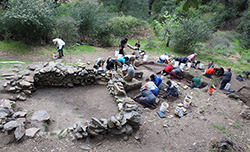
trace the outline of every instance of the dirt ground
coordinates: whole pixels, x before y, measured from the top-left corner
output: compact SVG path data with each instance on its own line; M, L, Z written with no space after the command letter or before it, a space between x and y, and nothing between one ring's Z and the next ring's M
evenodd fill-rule
M147 152L184 151L197 151L201 152L211 150L209 146L212 139L230 138L237 145L243 147L246 151L250 151L250 121L243 118L238 114L247 107L243 102L239 100L231 99L223 93L226 91L215 90L212 97L205 93L207 88L201 89L189 89L185 90L180 87L179 89L181 93L179 98L175 100L161 99L160 102L168 102L171 108L169 113L166 112L167 118L160 118L156 112L159 111L160 103L156 109L144 109L140 104L139 107L142 113L141 118L142 125L139 130L134 132L132 136L116 136L108 135L76 141L72 141L68 138L59 139L56 135L45 134L39 134L34 138L28 138L26 137L19 142L12 141L9 135L1 134L0 151L22 152L25 151L54 151L58 152L67 151L86 151L80 148L84 145L92 149L90 151L104 152L108 151L115 152ZM48 131L56 131L72 125L75 121L88 120L91 116L102 117L108 117L117 112L117 108L112 96L109 95L106 86L89 86L85 87L63 88L45 88L39 89L29 98L23 102L17 102L16 109L21 110L26 109L28 112L45 109L50 115L52 120L48 127ZM102 57L106 58L110 56L114 57L115 48L109 49L99 49L97 53L88 53L77 55L66 56L62 59L66 62L77 62L80 58L82 62L89 62L93 63L98 57ZM188 114L181 118L174 116L174 109L177 104L183 101L186 95L190 95L193 97L192 102L192 106L187 110ZM41 57L23 56L19 57L9 54L1 53L1 58L25 61L43 62L52 61L52 57ZM152 74L162 70L164 66L147 65L138 67L138 70L145 72L141 80L144 84L146 78ZM234 73L231 83L231 88L237 90L243 85L250 86L249 80L241 82L236 81ZM202 71L192 69L188 71L194 75L202 76ZM216 80L202 77L202 80L212 85ZM139 93L139 89L127 93L131 97ZM1 91L0 98L5 98L12 95ZM28 126L40 126L43 132L46 128L41 124L36 124L32 123ZM156 61L158 56L149 54L149 60ZM181 84L187 84L186 80L178 80L175 82L181 82ZM163 88L168 78L163 77ZM1 73L11 70L3 68ZM3 79L0 79L0 85L3 85ZM174 117L170 118L171 114Z

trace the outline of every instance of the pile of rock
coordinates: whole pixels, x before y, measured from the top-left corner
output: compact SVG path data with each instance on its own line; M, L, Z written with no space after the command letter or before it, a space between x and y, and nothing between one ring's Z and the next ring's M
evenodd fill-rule
M2 99L0 107L0 131L9 132L15 129L14 133L17 140L20 140L26 132L27 136L33 136L40 128L30 128L25 131L25 120L26 112L14 112L12 108L16 100L26 100L26 96L30 94L37 89L35 87L53 86L72 87L75 85L80 85L84 86L90 84L96 84L107 85L107 90L114 96L120 113L107 119L105 118L97 119L99 118L92 117L91 121L85 122L76 122L73 126L66 129L60 134L63 137L69 134L73 139L81 139L88 136L96 136L107 133L112 133L117 135L124 134L132 134L134 129L139 129L140 123L140 116L141 114L134 100L128 97L127 97L123 82L122 76L114 71L112 72L99 72L94 69L85 69L85 67L71 66L53 62L37 65L30 65L27 72L26 70L23 74L17 73L5 74L3 75L7 80L3 87L7 91L17 93L19 94L15 97L11 97L8 99ZM43 111L39 111L33 114L32 120L44 121L44 116L48 120L50 116ZM141 87L141 81L136 81L136 82L126 86L130 90L136 86ZM40 120L40 115L42 115L42 120Z
M119 114L112 116L108 119L104 118L99 119L94 117L92 117L91 121L87 122L77 122L71 127L67 128L62 134L62 136L65 136L65 134L69 133L73 140L74 139L81 139L88 136L96 136L104 134L109 133L117 135L125 134L130 135L132 134L134 129L139 129L140 123L140 116L141 114L134 100L129 97L126 96L126 93L124 88L122 82L123 81L121 76L115 72L112 72L112 79L108 82L108 86L107 87L110 93L110 94L115 95L114 96L116 100L115 100L118 106Z
M52 62L48 62L50 63L46 63L39 65L32 65L28 67L28 71L22 74L16 73L3 74L2 76L7 80L3 86L6 91L20 94L18 99L23 99L27 95L31 95L32 92L36 90L35 85L36 87L41 86L41 87L48 86L55 86L72 87L75 85L81 85L83 86L87 84L106 84L112 78L110 73L107 74L103 72L98 72L94 69L85 69L85 67L81 67L66 65L58 63Z

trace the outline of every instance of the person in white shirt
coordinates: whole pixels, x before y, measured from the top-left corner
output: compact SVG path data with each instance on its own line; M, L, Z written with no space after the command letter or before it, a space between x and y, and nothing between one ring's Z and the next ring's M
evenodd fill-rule
M52 40L55 45L57 46L57 50L59 53L59 57L57 58L62 58L60 57L64 56L63 51L64 45L65 47L65 43L62 39L56 38Z

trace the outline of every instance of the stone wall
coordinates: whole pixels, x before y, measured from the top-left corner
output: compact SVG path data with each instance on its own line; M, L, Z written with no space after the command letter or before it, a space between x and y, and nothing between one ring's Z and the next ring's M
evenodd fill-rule
M53 62L36 65L30 65L28 68L29 70L23 74L2 74L7 79L3 86L6 91L18 94L16 97L10 97L10 99L3 99L0 104L0 130L7 132L15 129L15 135L17 140L19 140L24 136L25 120L25 112L20 119L20 114L18 115L13 111L12 106L16 100L25 100L27 96L31 95L35 91L37 87L49 87L53 86L62 87L74 87L74 85L80 85L84 86L89 84L106 85L109 91L114 97L118 107L119 113L109 118L97 118L93 116L91 120L86 122L77 122L71 127L65 129L60 135L63 136L70 135L74 139L81 139L90 136L97 136L101 134L110 133L118 135L123 134L132 134L134 129L139 129L140 123L140 116L141 114L134 100L127 96L123 85L124 83L121 75L115 72L116 71L99 72L94 69L87 69L84 67L72 66ZM140 86L141 82L137 85Z

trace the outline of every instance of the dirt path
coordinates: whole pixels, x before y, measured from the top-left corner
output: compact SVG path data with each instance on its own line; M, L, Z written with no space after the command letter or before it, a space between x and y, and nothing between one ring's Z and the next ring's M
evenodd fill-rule
M159 102L168 102L171 107L170 113L166 113L167 118L161 118L155 113L159 110L160 104L153 110L145 109L139 105L142 114L141 119L142 125L138 131L134 132L132 136L114 136L108 135L76 141L72 141L68 138L58 139L58 137L53 135L39 135L32 139L26 138L19 143L13 142L0 148L0 151L11 151L15 152L28 151L84 151L79 146L87 146L92 149L89 151L105 152L109 151L116 152L146 152L157 151L161 152L168 151L209 151L209 144L212 139L220 139L225 137L229 138L238 145L245 148L245 151L250 151L250 124L249 120L242 119L238 114L247 107L241 101L228 98L224 93L224 91L216 90L212 96L205 93L206 89L189 89L185 90L180 87L181 95L177 100L171 102L164 98ZM107 91L105 86L89 86L86 88L79 87L71 88L64 88L42 89L38 90L33 96L26 101L21 103L17 103L17 108L30 110L46 109L50 113L53 121L49 129L59 130L69 125L72 126L72 122L89 118L93 114L100 117L106 117L115 113L116 109L115 105L112 101L112 97L108 95ZM82 59L83 61L92 62L100 56L105 57L114 55L114 50L103 50L99 53L90 53L70 56L65 56L64 60L68 61ZM174 109L176 105L182 101L187 94L193 97L193 106L186 110L190 113L180 119L174 115ZM163 68L152 65L148 67L141 66L137 69L144 72L143 81L153 73ZM240 85L250 85L249 80L242 83L236 81L233 74L232 83L232 88L236 90ZM31 61L46 61L44 57L34 57ZM139 92L138 90L128 92L128 96L133 96ZM201 75L202 71L190 70L191 73ZM203 77L202 80L211 83L214 81ZM29 57L19 57L19 61L29 59ZM0 96L2 98L8 96L8 94L2 93ZM166 83L167 79L165 76L162 83ZM153 56L149 59L157 59L157 56ZM181 80L181 84L187 81ZM172 119L168 117L172 115ZM1 84L3 80L0 80Z

